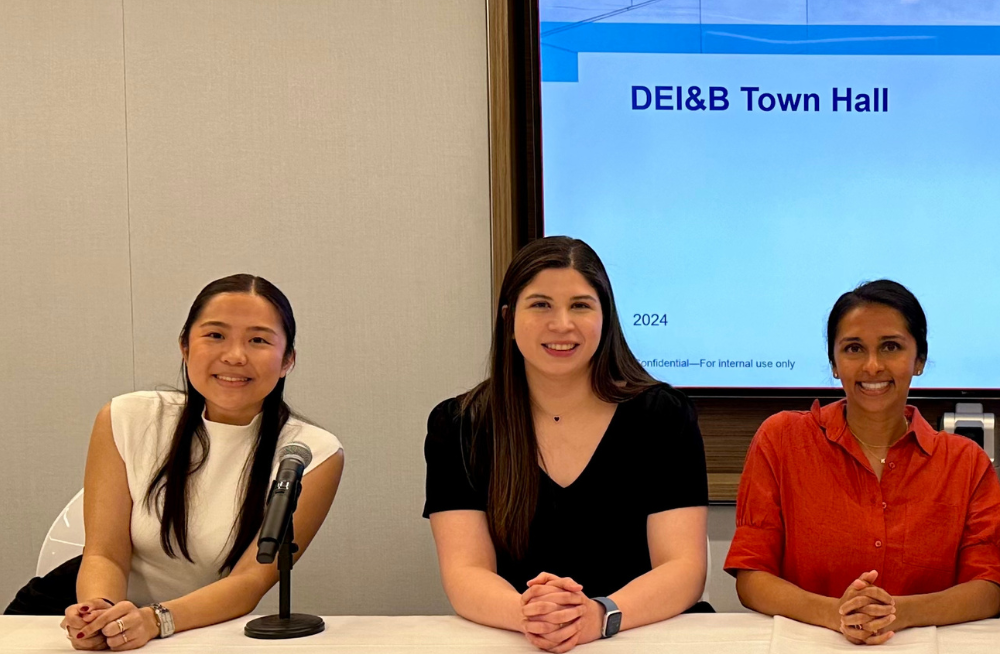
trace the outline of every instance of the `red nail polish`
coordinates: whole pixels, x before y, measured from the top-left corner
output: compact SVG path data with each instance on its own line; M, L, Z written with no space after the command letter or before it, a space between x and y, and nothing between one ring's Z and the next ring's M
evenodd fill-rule
M84 633L83 632L79 632L76 637L77 639L81 639L84 637Z
M86 613L89 612L89 606L83 606L79 609L82 613Z

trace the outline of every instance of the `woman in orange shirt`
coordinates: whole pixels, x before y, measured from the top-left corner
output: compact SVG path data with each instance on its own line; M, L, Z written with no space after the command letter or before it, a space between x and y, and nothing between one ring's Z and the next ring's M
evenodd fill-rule
M737 529L724 568L735 576L740 602L753 610L839 630L853 644L881 644L906 627L951 624L996 616L1000 611L1000 482L987 454L970 439L935 430L906 400L912 376L922 374L927 358L927 322L918 300L899 283L880 279L840 296L828 319L828 354L834 376L841 381L847 398L820 408L818 401L809 412L783 412L767 419L757 432L748 453L737 499Z

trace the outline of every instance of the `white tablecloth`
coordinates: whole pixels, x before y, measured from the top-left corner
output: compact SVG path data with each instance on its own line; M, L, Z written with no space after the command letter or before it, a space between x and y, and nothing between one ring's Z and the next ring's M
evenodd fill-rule
M181 652L185 653L234 654L238 652L286 654L322 652L337 654L534 654L538 652L518 634L479 626L453 616L362 617L326 617L326 631L315 636L285 641L254 640L243 636L243 627L250 617L176 635L168 639L152 641L141 651L155 653ZM698 614L681 616L658 624L623 632L612 639L591 643L576 651L587 654L787 654L871 651L852 646L838 634L822 628L805 625L781 618L772 619L756 614ZM991 620L951 627L904 630L879 649L910 654L997 654L1000 650L1000 620ZM55 617L1 616L0 621L0 654L63 652L73 651Z
M1000 620L994 619L947 627L937 629L938 652L952 654L995 654L1000 651Z
M786 618L776 617L774 621L771 654L795 654L812 651L821 652L858 652L859 647L849 642L839 633L826 629L800 623ZM938 647L935 627L908 629L897 633L886 643L882 646L900 654L938 654ZM1000 631L994 630L994 637L1000 635Z

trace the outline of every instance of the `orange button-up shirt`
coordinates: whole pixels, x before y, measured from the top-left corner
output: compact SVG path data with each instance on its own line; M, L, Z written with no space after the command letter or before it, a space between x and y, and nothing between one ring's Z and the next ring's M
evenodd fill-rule
M756 434L748 452L737 498L737 529L724 566L732 575L741 569L765 571L791 582L804 590L830 597L841 597L850 583L865 571L878 570L877 584L893 596L936 592L970 580L984 579L1000 584L1000 481L984 450L969 439L933 429L913 406L905 408L911 430L889 450L880 482L860 446L848 431L842 400L821 408L817 401L809 412L782 412L766 420Z

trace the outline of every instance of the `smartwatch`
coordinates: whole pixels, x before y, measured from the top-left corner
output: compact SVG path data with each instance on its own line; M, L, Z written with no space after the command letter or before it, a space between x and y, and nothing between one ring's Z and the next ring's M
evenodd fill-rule
M611 637L618 633L620 629L622 620L622 613L614 602L606 597L597 597L592 598L606 608L601 630L601 637L606 639Z
M158 603L153 603L148 606L153 610L159 633L159 638L166 638L174 634L175 629L172 614L169 610Z

